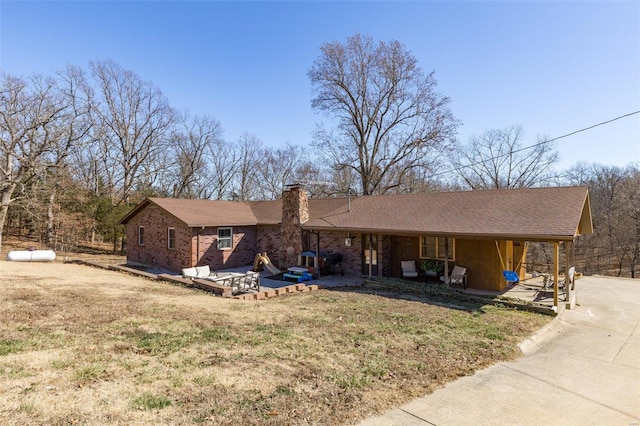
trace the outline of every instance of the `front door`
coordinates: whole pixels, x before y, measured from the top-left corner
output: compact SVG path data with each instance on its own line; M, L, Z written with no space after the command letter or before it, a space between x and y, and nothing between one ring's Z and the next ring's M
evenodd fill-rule
M377 235L373 234L363 234L362 250L363 268L362 273L366 276L378 276L378 240Z

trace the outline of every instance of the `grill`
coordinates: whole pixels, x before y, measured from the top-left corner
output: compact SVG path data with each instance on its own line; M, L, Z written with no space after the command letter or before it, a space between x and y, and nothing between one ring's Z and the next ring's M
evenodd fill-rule
M335 274L339 270L340 274L344 276L344 272L342 266L343 257L341 253L331 253L324 258L324 262L330 271L331 274Z

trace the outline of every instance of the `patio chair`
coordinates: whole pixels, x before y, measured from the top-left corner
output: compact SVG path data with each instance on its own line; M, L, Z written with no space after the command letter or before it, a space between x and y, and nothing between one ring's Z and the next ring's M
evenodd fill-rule
M260 273L258 272L248 271L243 279L242 286L243 291L254 289L255 290L260 291Z
M458 265L455 265L448 278L448 281L445 276L440 277L440 280L445 283L451 285L458 285L462 284L464 289L466 289L466 268Z
M402 272L403 278L415 278L418 276L418 272L416 268L416 264L415 261L411 260L412 261L401 261Z
M558 289L564 293L565 301L568 300L568 296L569 292L575 290L575 267L570 267L564 279L558 281ZM540 273L534 272L533 276L543 276L543 283L542 290L548 290L553 289L554 285L554 280L553 275L546 273Z
M190 278L192 279L197 278L214 281L217 277L217 275L215 272L211 272L209 265L204 266L199 266L188 268L182 269L182 276L185 278Z

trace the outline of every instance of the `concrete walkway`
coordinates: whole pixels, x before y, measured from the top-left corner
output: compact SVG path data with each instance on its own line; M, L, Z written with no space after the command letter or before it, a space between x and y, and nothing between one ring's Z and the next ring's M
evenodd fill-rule
M578 305L575 310L566 311L521 346L525 356L513 362L499 363L470 377L462 378L429 395L387 412L380 416L367 419L360 425L500 425L640 425L640 280L606 278L602 277L586 277L577 281Z

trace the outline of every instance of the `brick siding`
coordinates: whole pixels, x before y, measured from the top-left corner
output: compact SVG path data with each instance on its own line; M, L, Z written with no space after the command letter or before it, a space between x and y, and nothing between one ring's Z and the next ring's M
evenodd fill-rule
M256 251L256 238L257 231L255 226L236 226L232 228L232 248L218 248L218 227L194 228L192 240L194 257L192 259L192 264L198 266L209 265L212 270L240 267L241 266L252 265Z
M328 254L333 253L339 253L343 255L342 267L345 275L358 276L362 275L361 242L362 238L358 235L351 233L350 236L353 237L351 247L345 246L345 239L347 236L347 232L320 232L320 251ZM316 236L311 239L315 241ZM315 242L312 246L315 247Z
M190 266L191 250L191 230L183 223L179 221L157 206L150 205L129 220L126 227L127 245L127 261L136 262L160 267L172 270L178 270ZM175 227L175 249L168 249L168 227ZM139 226L144 226L144 245L139 245L138 240Z
M253 226L237 227L232 227L233 243L232 249L218 249L218 227L195 228L191 229L157 206L150 205L129 220L126 227L127 241L127 261L134 262L165 268L174 271L193 266L209 265L212 270L252 265L257 249L257 227ZM173 227L175 231L175 249L169 249L167 235L169 227ZM144 226L144 245L138 245L138 231L140 226Z
M280 240L281 230L281 225L259 225L257 228L256 252L267 253L272 263L279 268L285 266L280 264L280 250L281 244Z

